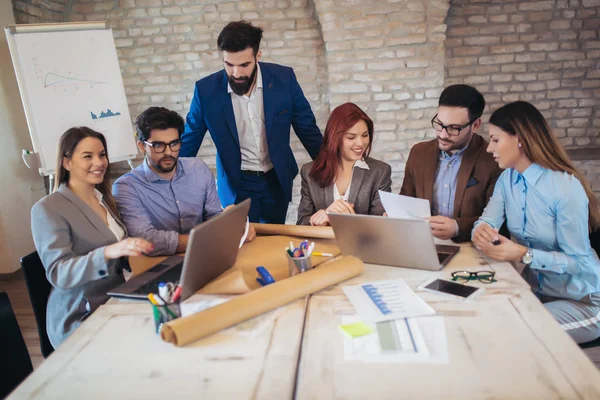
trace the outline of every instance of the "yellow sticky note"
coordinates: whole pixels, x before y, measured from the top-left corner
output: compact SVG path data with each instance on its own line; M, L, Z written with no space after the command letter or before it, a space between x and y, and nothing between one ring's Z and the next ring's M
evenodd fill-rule
M363 336L374 332L373 328L363 322L357 322L344 325L340 325L339 327L342 332L352 338Z

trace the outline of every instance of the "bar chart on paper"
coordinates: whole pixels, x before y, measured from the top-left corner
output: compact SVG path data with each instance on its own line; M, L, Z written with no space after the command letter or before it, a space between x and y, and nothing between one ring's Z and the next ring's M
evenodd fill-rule
M411 289L402 279L394 280L372 282L360 285L350 286L344 286L342 289L353 305L358 314L364 321L371 322L376 322L429 315L435 314L435 311Z

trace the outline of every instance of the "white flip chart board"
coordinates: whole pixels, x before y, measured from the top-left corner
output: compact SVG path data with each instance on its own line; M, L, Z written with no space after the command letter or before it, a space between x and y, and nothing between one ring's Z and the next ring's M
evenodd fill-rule
M68 129L75 126L86 126L105 135L111 162L133 159L137 153L136 144L112 32L105 22L93 23L80 23L21 25L10 26L5 29L29 128L33 149L39 156L39 172L44 175L53 175L57 158L57 147L60 136Z

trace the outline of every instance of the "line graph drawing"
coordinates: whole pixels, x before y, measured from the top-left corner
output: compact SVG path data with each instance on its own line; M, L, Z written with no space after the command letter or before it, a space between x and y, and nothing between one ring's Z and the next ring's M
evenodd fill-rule
M54 73L47 73L44 79L44 88L55 86L70 86L98 84L106 84L109 82L96 81L85 79L65 76Z

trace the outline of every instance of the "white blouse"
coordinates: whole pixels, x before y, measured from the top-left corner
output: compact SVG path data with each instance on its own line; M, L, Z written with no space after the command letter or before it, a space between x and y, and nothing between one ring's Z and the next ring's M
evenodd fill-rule
M95 195L98 200L100 204L106 211L107 215L108 227L115 236L119 242L125 235L123 228L117 223L103 202L103 197L102 193L95 189Z
M356 167L361 168L366 170L370 170L370 169L367 163L363 160L357 160L353 166L352 173L349 186L348 187L343 196L341 196L338 189L336 184L334 182L333 189L333 193L334 201L340 200L341 199L345 201L349 200L348 199L352 183L353 174L355 166Z

